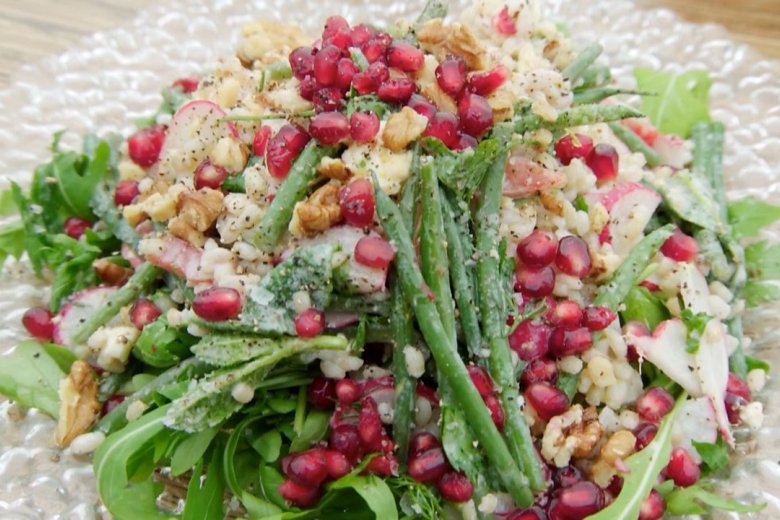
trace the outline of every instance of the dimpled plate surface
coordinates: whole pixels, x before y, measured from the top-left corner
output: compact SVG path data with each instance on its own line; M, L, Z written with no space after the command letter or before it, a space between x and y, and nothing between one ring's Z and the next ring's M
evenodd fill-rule
M119 28L91 36L66 53L20 70L13 79L13 86L0 93L0 188L13 179L24 184L34 166L45 159L52 132L65 128L70 130L64 142L72 145L83 132L130 131L133 118L149 113L159 104L159 88L180 76L207 71L218 57L232 54L242 24L254 19L280 19L297 22L314 34L326 16L338 12L352 21L386 22L415 15L422 2L313 2L302 0L241 1L237 0L162 0L160 4ZM578 42L600 41L620 81L631 82L631 69L642 66L678 71L693 68L707 69L716 81L712 89L713 117L727 124L726 173L730 197L750 195L780 203L780 62L767 60L745 45L734 43L720 27L685 23L668 10L639 10L628 0L551 1L544 3L550 17L565 24ZM51 444L53 421L34 411L24 413L6 401L0 404L0 519L89 519L102 518L89 461L55 449ZM759 396L768 414L763 429L753 433L741 432L736 464L728 479L718 483L722 493L752 502L768 502L766 510L743 518L780 519L780 378L776 377ZM0 279L0 352L7 352L25 335L19 320L26 307L46 300L46 284L31 277L29 266L23 262L11 266ZM751 313L746 320L756 351L779 367L776 307ZM768 232L766 238L777 240L777 232ZM739 518L718 512L716 518Z

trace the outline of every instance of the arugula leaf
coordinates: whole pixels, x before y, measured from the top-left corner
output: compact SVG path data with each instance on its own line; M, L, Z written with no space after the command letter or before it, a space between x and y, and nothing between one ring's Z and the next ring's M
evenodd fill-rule
M643 68L637 68L634 72L639 90L659 94L655 96L643 96L641 103L641 109L662 132L675 134L685 138L689 137L693 126L699 121L710 121L709 106L709 90L712 84L711 79L706 71L688 71L678 75L672 73Z
M716 443L712 443L692 441L694 447L702 458L707 473L714 473L729 465L728 452L728 447L720 437Z
M18 212L18 208L14 200L13 194L11 189L7 189L0 192L0 217L10 216Z
M740 238L757 236L761 229L772 224L780 219L780 207L768 203L753 197L747 197L728 204L728 215L735 237Z
M180 475L192 468L200 461L215 437L219 432L219 425L188 436L180 443L176 447L171 458L171 473L174 477Z
M224 493L225 485L219 461L221 455L220 450L214 449L206 473L205 480L201 480L203 461L199 462L189 481L182 520L221 520L225 517L224 504Z
M10 222L0 226L0 269L8 257L12 257L19 260L25 251L25 232L23 222L19 221Z
M745 249L745 264L746 270L750 278L754 280L765 280L780 279L780 244L769 245L766 241L760 241L749 245Z
M281 509L277 506L266 500L257 497L249 493L244 492L240 498L242 504L247 511L249 518L253 520L260 520L276 514L281 513Z
M10 355L0 357L0 393L16 401L24 406L37 408L54 418L58 418L60 402L58 389L60 380L66 375L65 371L73 360L63 354L57 349L48 347L34 341L25 341L17 345Z
M497 139L483 139L476 148L458 152L450 151L440 140L433 138L425 138L422 142L424 149L433 156L437 175L441 183L448 187L463 200L468 200L480 184L489 167L502 152L506 150L506 146L500 144Z
M124 219L121 212L115 205L113 195L113 185L102 181L95 189L90 200L90 206L95 215L103 221L114 236L122 242L134 247L138 244L140 237L133 227Z
M769 283L748 280L745 284L740 292L740 297L744 298L748 307L756 307L773 301L780 300L780 286Z
M279 430L272 428L251 441L250 444L266 463L272 463L278 459L281 453L282 439ZM291 448L291 451L298 451Z
M199 340L190 335L184 330L169 325L166 316L163 315L144 327L132 349L133 356L150 366L158 368L167 368L175 365L191 355L189 348Z
M669 318L670 314L662 300L646 288L641 286L633 286L624 300L624 308L620 313L621 319L624 323L630 321L638 321L644 323L647 327L651 332L659 323Z
M689 309L685 308L681 313L681 317L688 330L687 340L686 341L687 345L686 350L690 353L694 353L698 351L703 332L707 324L712 318L712 317L704 313L695 313Z
M65 204L72 214L85 219L92 219L92 214L89 202L96 185L101 181L111 172L110 165L111 148L106 142L101 142L95 149L95 155L91 160L85 155L74 152L64 152L54 156L52 172L56 181Z
M633 520L638 517L643 501L649 495L658 476L665 467L669 459L672 448L671 440L673 425L681 404L687 397L684 393L678 400L674 408L663 420L652 442L643 449L627 458L624 463L630 468L630 472L622 474L624 481L622 489L617 497L609 506L598 513L589 517L589 520Z
M767 504L744 504L732 499L726 498L708 491L709 485L703 482L699 482L689 487L683 488L675 488L672 481L666 481L657 487L666 500L666 510L673 515L697 515L706 514L707 510L704 506L719 510L732 512L745 513L756 512L765 508Z

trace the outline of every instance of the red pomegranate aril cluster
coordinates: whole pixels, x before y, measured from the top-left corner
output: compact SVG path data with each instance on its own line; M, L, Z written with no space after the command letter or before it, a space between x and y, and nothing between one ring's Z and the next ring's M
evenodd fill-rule
M440 140L446 146L451 149L456 147L459 141L459 121L457 115L447 112L437 112L430 118L427 126L423 134L424 137L432 137Z
M509 71L502 64L488 71L474 73L467 78L467 90L485 97L493 93L505 83L509 76Z
M122 180L117 183L114 192L114 204L119 207L132 204L135 199L139 194L138 184L136 181Z
M510 347L523 361L530 362L544 357L548 352L548 346L552 332L552 329L546 324L529 319L520 322L510 335L508 339Z
M553 326L569 331L579 328L582 323L584 313L579 304L570 300L564 300L556 303L545 315L546 320Z
M30 335L37 339L44 341L49 341L53 338L54 326L51 312L47 309L40 307L32 307L23 314L22 321L23 325Z
M636 411L643 420L651 422L658 422L671 410L674 405L674 398L666 389L659 387L652 387L645 391L636 401Z
M408 78L396 78L388 80L381 84L377 90L377 95L380 100L390 103L401 104L406 103L415 92L417 87L414 81Z
M489 411L494 423L499 430L503 429L505 421L504 413L499 400L490 376L484 368L474 365L468 365L467 369L469 376Z
M292 51L289 56L289 61L291 68L294 77L301 81L302 81L313 73L314 63L314 50L310 47L299 47Z
M234 288L220 287L212 287L196 294L192 302L192 309L195 314L201 318L208 321L225 321L235 317L239 314L242 305L240 294Z
M691 262L695 260L698 253L698 244L694 238L685 234L678 228L673 233L664 243L661 247L661 253L668 258L680 262Z
M199 78L195 77L182 77L184 78L179 78L174 81L171 86L174 87L179 87L183 93L187 94L195 92L198 88L199 84Z
M592 264L591 256L586 243L580 238L574 235L570 235L563 238L559 241L557 254L555 260L555 265L562 273L579 278L583 278L587 276L591 270Z
M748 401L752 401L752 394L748 385L743 379L733 373L729 373L727 383L727 392L737 395Z
M324 87L314 92L311 102L319 112L326 111L334 111L342 109L343 99L343 94L337 87Z
M78 240L86 231L86 230L91 228L92 224L89 220L74 216L66 219L63 225L63 230L65 234L71 238Z
M360 395L360 388L354 380L346 378L338 381L335 388L336 396L341 403L348 405L356 401Z
M384 432L379 414L377 405L373 398L366 397L361 400L361 408L359 413L358 432L359 439L365 448L369 451L375 452L382 451L382 445L381 447L382 437Z
M395 256L395 252L390 243L385 239L378 237L362 237L355 246L354 257L357 262L365 266L381 269L387 269Z
M388 65L404 72L415 72L421 69L424 63L424 55L422 51L413 45L401 40L396 40L388 46L387 55Z
M569 165L574 158L585 159L594 147L592 139L585 135L579 134L568 134L559 139L554 146L556 155L562 165Z
M333 45L325 45L315 54L313 64L313 75L318 84L325 86L331 86L336 82L337 76L338 63L342 56L342 50Z
M548 266L537 268L526 266L520 266L516 273L515 282L515 291L520 292L526 297L533 299L542 298L551 294L555 286L555 280L556 276L552 267Z
M369 143L375 139L380 129L380 120L376 113L372 112L354 112L350 117L350 135L353 140L359 143Z
M290 454L283 458L281 464L282 470L287 479L279 486L278 490L282 497L292 505L303 507L313 506L319 499L321 495L320 486L327 481L337 479L347 474L351 469L351 465L342 452L315 447L305 451Z
M609 308L600 306L589 306L584 309L582 319L582 325L593 331L598 331L606 329L617 317L617 314Z
M272 132L272 130L268 125L264 125L254 133L252 145L252 151L255 156L261 157L265 157L266 148Z
M296 333L299 337L308 338L315 337L321 335L325 328L325 318L323 312L314 308L309 308L298 314L294 320L294 325Z
M428 450L436 447L440 447L440 442L436 436L429 432L421 432L416 434L410 439L409 446L409 455L413 458Z
M689 487L697 482L701 474L701 470L687 450L681 447L673 448L669 463L666 468L666 473L668 477L674 480L675 484L681 487Z
M322 112L316 115L310 120L309 131L310 135L320 143L324 145L333 145L341 141L350 135L350 127L348 119L343 113L335 111L329 112Z
M652 442L657 432L658 428L656 424L644 422L636 427L633 432L636 439L635 446L636 450L640 450L644 448Z
M585 159L586 164L592 171L598 182L607 182L613 180L617 177L619 165L619 157L617 151L612 145L605 143L599 143L588 154Z
M130 136L127 141L128 147L128 153L131 160L139 166L147 168L157 162L163 146L165 138L165 127L161 126L156 126L143 129Z
M548 512L550 520L581 520L603 509L605 505L604 491L591 481L582 481L560 490L550 508Z
M664 515L666 508L666 503L662 495L657 490L651 490L650 494L643 500L640 510L638 520L660 520Z
M427 483L434 483L442 496L447 500L454 502L464 502L470 500L473 494L473 485L463 473L453 470L448 462L438 439L429 432L421 432L412 437L410 444L409 458L407 470L410 477L420 482Z
M541 507L537 506L533 506L528 508L520 510L516 510L508 514L505 518L505 520L547 520L548 518L547 514Z
M527 402L541 419L548 421L553 417L560 415L565 412L569 405L569 400L565 393L551 384L543 382L530 384L525 390L524 395Z
M413 94L407 103L407 105L419 114L424 116L430 120L437 111L437 107L424 96L420 94Z
M310 137L300 126L287 124L283 126L279 130L274 136L269 139L265 154L267 167L271 176L277 179L284 179L289 172L295 159L298 155L310 141Z
M145 298L139 298L132 306L129 312L129 317L134 326L140 330L157 319L161 314L160 309L151 301Z
M407 469L410 477L420 482L427 483L436 481L444 475L450 468L450 466L441 447L432 447L422 452L417 454L410 458Z
M322 377L316 377L309 385L307 389L307 398L309 403L316 408L323 410L328 410L333 408L336 400L336 383L333 379Z
M458 99L465 88L467 80L467 70L465 62L461 59L457 57L449 57L442 61L437 67L435 71L435 76L438 84L442 91L454 98Z
M553 475L553 482L557 488L566 488L584 480L583 474L577 467L570 465L560 468L555 468Z
M573 330L565 330L561 328L554 329L550 337L549 348L550 354L557 358L560 358L573 355L581 354L588 350L592 345L592 338L591 331L585 327L581 327Z
M459 503L469 501L473 495L474 489L473 485L466 475L462 472L454 471L449 471L442 476L437 483L437 488L444 499L453 502Z
M206 159L198 165L194 173L195 188L200 189L204 188L219 189L222 183L227 176L227 171L221 166L213 164L210 160Z
M365 227L370 225L373 221L375 209L375 203L372 184L366 178L359 178L351 182L339 191L339 203L342 214L347 223L355 227Z
M458 113L460 120L460 129L467 134L477 138L481 136L491 128L493 124L493 112L487 100L483 96L473 93L466 93L461 98L458 104Z
M518 243L516 250L518 258L523 265L534 267L541 267L549 265L555 260L558 249L558 240L552 235L540 230L536 230Z
M526 388L533 384L542 382L554 385L557 381L559 373L559 369L554 361L548 358L541 358L529 362L525 367L521 375L521 385Z

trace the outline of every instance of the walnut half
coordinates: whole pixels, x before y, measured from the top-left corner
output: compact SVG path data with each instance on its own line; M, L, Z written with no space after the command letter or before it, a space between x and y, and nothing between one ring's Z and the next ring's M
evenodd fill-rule
M289 226L290 232L295 236L312 236L324 231L341 222L342 216L338 198L340 183L336 181L332 181L319 188L309 196L307 200L297 203L294 209L294 214Z
M77 360L71 366L70 372L60 383L59 389L60 405L59 418L55 433L55 440L58 446L63 447L70 445L74 438L89 430L97 417L101 407L97 397L98 387L88 363L82 360Z
M171 234L187 241L196 246L200 247L205 244L205 237L204 232L210 228L222 211L224 197L222 192L208 188L203 188L197 191L185 191L181 193L177 201L177 216L169 221L168 228Z
M583 410L582 405L574 405L562 415L554 417L547 424L542 441L542 454L548 461L552 462L558 467L565 467L572 458L582 458L587 457L598 443L603 433L603 427L599 422L595 406Z

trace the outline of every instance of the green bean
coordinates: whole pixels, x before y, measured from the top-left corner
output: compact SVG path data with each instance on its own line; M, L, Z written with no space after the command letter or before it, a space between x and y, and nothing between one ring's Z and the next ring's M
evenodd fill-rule
M235 193L245 193L245 179L243 174L240 174L228 177L224 180L220 186L220 188L224 191Z
M728 221L724 187L722 165L724 134L725 130L724 125L718 122L700 122L693 127L692 134L694 145L692 168L694 172L702 175L710 181L715 199L721 209L721 217L724 222Z
M317 176L316 168L323 157L332 156L336 151L332 148L320 147L314 142L310 142L295 161L257 227L253 239L254 245L263 250L273 249L290 222L295 204L303 199L311 183Z
M408 454L408 447L416 398L416 379L409 374L406 363L405 348L413 343L413 319L408 305L404 298L401 286L396 279L392 285L392 310L390 321L393 339L393 371L395 390L395 402L393 420L393 435L397 448L397 455L401 466L405 465Z
M624 89L613 87L600 87L596 88L580 90L574 92L574 102L578 105L595 103L599 103L605 99L618 95L645 95L642 93L634 90Z
M593 43L593 44L586 46L577 56L562 72L562 76L573 84L578 80L586 69L592 65L595 61L603 52L603 47L597 43Z
M413 244L398 209L389 197L378 186L378 182L374 178L376 209L384 230L396 247L395 265L405 298L411 305L420 329L445 381L450 387L457 404L463 412L473 431L502 480L508 491L518 504L527 505L534 499L527 487L527 480L514 461L504 440L492 420L491 415L468 375L465 365L449 340L435 305L431 302L423 289L424 281L419 267L416 263Z
M328 305L328 310L337 310L353 312L359 314L369 314L381 316L390 316L392 303L390 299L383 297L382 292L377 295L362 296L334 294L330 299Z
M581 75L579 85L576 86L575 91L590 88L605 86L611 80L611 71L607 66L599 64L594 64L586 69Z
M618 306L623 302L631 288L638 284L643 271L652 258L675 229L675 225L667 224L644 237L631 251L624 261L617 269L608 283L600 287L599 291L594 301L594 305L607 307L614 311L618 311Z
M477 309L473 268L470 264L472 255L467 256L465 244L468 231L459 229L454 217L451 205L447 197L442 197L442 205L445 231L450 268L450 274L463 334L468 352L475 358L479 356L482 345L482 340Z
M637 117L644 117L641 113L632 108L620 105L602 105L590 104L578 106L561 112L555 121L547 121L532 113L522 115L514 120L514 131L519 134L543 128L554 130L563 130L574 127L603 122L608 122Z
M415 145L411 170L412 174L405 182L401 195L400 202L400 209L405 226L413 235L417 203L419 183L418 181L419 171L420 151L419 144Z
M111 299L98 309L81 324L70 339L73 344L84 344L94 332L118 314L121 308L133 302L151 285L162 271L157 267L147 262L138 267L134 273L125 284L111 295Z
M652 168L661 165L661 159L658 153L654 150L637 134L627 127L616 122L610 122L609 126L615 135L633 152L641 153L645 157L647 165Z
M525 473L532 488L538 490L546 488L539 459L528 427L518 405L519 391L505 328L506 317L503 287L499 269L499 211L506 159L505 155L491 166L481 186L481 196L475 212L477 262L476 269L482 330L489 347L488 368L498 388L499 396L506 419L505 430L508 445L514 457Z

